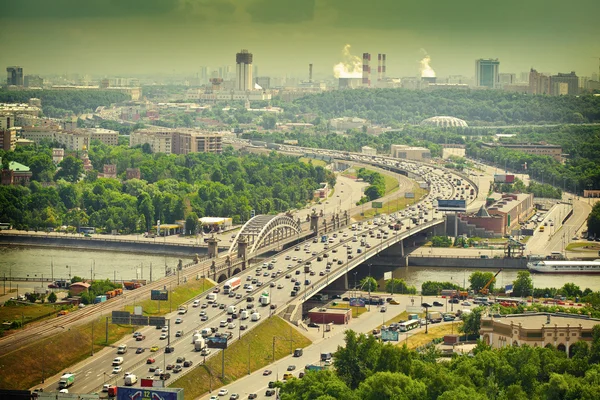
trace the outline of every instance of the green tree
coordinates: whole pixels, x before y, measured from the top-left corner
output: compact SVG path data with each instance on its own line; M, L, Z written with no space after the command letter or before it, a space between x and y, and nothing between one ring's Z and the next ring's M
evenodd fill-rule
M62 178L69 182L77 182L83 173L83 162L80 160L72 156L68 156L63 159L59 165L60 168L56 174L55 179L57 180Z
M560 290L563 295L570 298L573 298L577 296L581 296L582 294L580 287L573 283L569 282L566 282Z
M600 201L594 204L591 212L588 217L587 222L588 235L591 236L595 235L596 237L600 237Z
M513 283L513 295L520 297L531 296L533 293L533 284L530 273L529 271L519 271L516 279Z
M432 247L451 247L452 245L452 241L449 237L445 236L433 236L431 240L432 242Z
M392 278L392 279L386 281L386 292L393 294L395 293L400 294L415 294L417 289L413 286L408 286L403 279Z
M187 215L185 222L185 230L187 235L192 235L197 233L199 228L199 223L198 216L196 213L192 212Z
M483 311L483 307L477 307L473 309L471 313L462 313L461 317L464 323L458 327L459 331L464 333L467 335L478 335L480 330L481 320L481 316Z
M494 274L490 272L486 272L476 271L471 274L469 278L470 286L473 291L477 293L491 280L494 278ZM494 286L494 281L488 286L488 290L491 292Z
M395 399L418 400L427 398L427 388L424 382L416 380L402 373L382 372L378 372L361 382L357 391L359 398L365 400Z
M361 290L366 291L376 291L378 287L376 279L372 277L366 277L362 279L361 279L359 283L359 286Z
M57 295L53 292L51 292L48 296L48 301L51 303L55 303L57 300Z

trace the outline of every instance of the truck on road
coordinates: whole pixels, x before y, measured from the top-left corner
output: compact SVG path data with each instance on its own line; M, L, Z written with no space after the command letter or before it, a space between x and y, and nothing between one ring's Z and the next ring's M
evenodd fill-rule
M71 373L66 373L61 376L58 384L60 389L64 389L69 387L73 385L75 380L75 374Z
M217 301L217 294L215 293L210 293L207 295L207 299L209 304L213 303Z
M241 279L240 277L236 277L229 280L224 284L223 291L224 294L228 294L237 289L238 289L241 283Z
M202 338L198 338L194 343L194 349L199 352L202 351L206 347L206 343L204 339Z
M260 298L259 299L259 304L263 305L261 306L266 306L270 304L270 296L268 292L263 292Z
M138 379L136 375L132 374L129 374L125 376L124 381L125 386L132 386L136 383Z

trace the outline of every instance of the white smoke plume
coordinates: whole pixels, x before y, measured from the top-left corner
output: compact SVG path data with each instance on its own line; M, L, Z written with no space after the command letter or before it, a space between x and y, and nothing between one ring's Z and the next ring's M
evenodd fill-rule
M333 73L335 78L362 78L362 60L357 56L351 54L350 52L351 44L346 44L343 49L342 54L342 61L333 67Z
M436 77L436 73L430 65L431 59L429 55L425 54L423 58L420 61L420 65L419 70L420 68L421 77Z

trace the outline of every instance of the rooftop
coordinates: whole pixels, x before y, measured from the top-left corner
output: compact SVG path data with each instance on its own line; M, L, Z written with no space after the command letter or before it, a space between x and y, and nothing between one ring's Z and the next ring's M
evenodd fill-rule
M516 325L521 324L522 328L530 329L543 327L554 327L555 325L559 327L565 327L568 325L572 327L578 327L580 326L585 329L591 329L595 326L600 324L600 319L594 319L583 316L563 314L541 313L535 313L531 314L515 314L503 316L499 318L492 318L495 322L510 325L511 323ZM548 319L550 322L548 325Z

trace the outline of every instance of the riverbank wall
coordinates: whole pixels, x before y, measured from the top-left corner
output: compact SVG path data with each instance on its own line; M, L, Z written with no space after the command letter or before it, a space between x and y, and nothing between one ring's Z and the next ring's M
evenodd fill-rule
M154 242L145 241L127 240L108 238L63 237L32 235L10 235L4 233L0 235L0 246L26 246L44 248L44 247L68 249L125 252L129 253L148 254L156 254L174 256L193 256L198 255L201 257L207 255L207 247L190 244L183 244L163 242L159 238ZM227 251L223 247L219 251Z
M421 267L427 267L477 269L512 269L517 270L526 269L528 259L514 258L488 258L461 256L433 256L408 256L404 257L384 256L374 257L368 260L374 266L393 266L404 267L408 266Z

